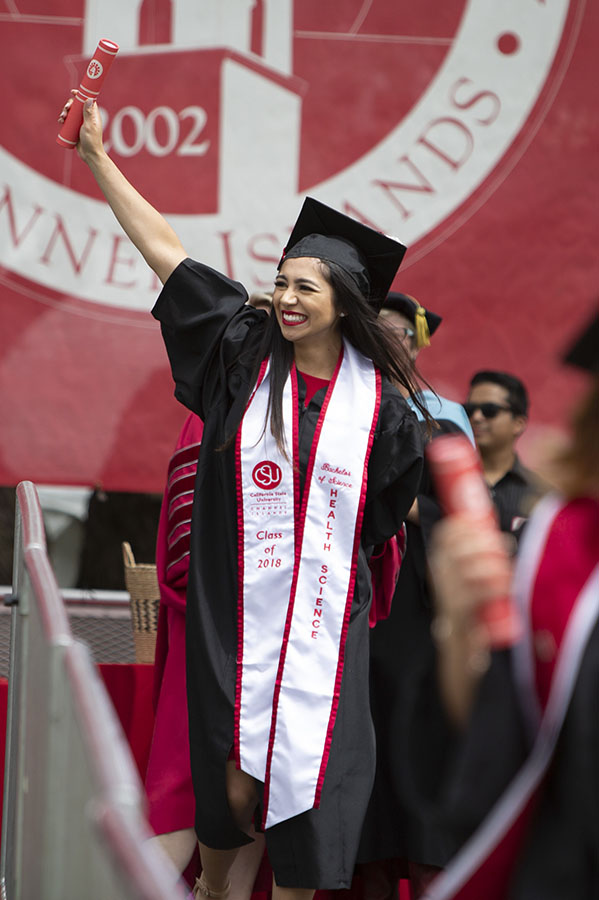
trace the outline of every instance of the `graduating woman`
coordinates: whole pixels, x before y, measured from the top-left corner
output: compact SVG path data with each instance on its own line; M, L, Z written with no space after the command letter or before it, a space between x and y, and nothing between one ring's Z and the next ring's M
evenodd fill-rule
M152 313L160 321L179 400L204 420L204 434L194 496L186 628L188 704L192 769L203 871L196 895L227 897L229 870L253 820L263 826L274 877L273 898L310 898L315 888L349 888L374 769L374 740L368 702L368 615L371 593L368 559L373 547L395 535L415 498L423 461L417 419L390 379L405 385L416 397L407 360L376 316L405 251L401 244L311 199L306 200L276 274L272 316L248 306L245 288L216 271L189 258L171 227L131 186L103 150L98 107L87 103L78 148L120 223L165 286Z

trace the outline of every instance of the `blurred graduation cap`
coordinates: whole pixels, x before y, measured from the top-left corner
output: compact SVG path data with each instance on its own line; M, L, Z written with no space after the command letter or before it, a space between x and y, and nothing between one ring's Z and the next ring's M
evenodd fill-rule
M596 311L582 332L564 356L564 362L593 373L599 373L599 311Z
M430 345L430 337L436 330L442 321L442 317L426 309L412 296L397 292L389 292L383 304L383 308L398 311L414 324L416 335L416 345L418 348Z
M397 240L373 229L311 197L306 197L279 264L288 258L312 257L337 264L349 274L370 303L379 309L391 285L407 248Z

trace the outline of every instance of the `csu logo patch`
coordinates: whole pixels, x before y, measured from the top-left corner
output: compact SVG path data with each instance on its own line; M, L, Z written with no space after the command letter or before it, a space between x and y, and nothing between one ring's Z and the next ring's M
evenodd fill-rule
M272 461L264 460L257 464L252 471L252 478L256 486L264 490L272 490L280 485L282 478L282 472L279 466Z
M504 179L548 110L572 51L584 5L583 0L446 0L444 4L403 0L347 0L342 4L324 4L319 0L178 0L136 3L119 0L89 0L84 4L62 0L60 14L28 15L25 0L2 26L0 67L4 74L3 119L19 125L5 134L0 152L3 175L0 198L0 264L13 288L50 304L67 295L77 313L106 318L121 310L148 310L160 286L121 232L87 170L74 154L55 145L56 118L70 87L76 87L100 37L116 41L121 49L101 96L105 141L112 157L140 191L170 219L189 253L243 282L251 291L268 285L305 193L401 239L409 248L405 269L463 223ZM35 109L41 95L49 110L45 130L23 112L22 92L27 92ZM28 51L32 61L27 82L14 77Z

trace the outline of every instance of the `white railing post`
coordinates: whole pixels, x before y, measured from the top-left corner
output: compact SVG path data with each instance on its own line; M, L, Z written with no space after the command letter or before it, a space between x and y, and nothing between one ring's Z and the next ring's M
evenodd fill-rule
M0 888L2 899L15 897L17 889L16 880L22 854L21 830L18 825L22 814L23 798L20 782L25 742L21 737L23 718L22 714L26 687L28 623L30 600L30 589L24 559L23 530L23 516L21 505L18 501L15 505L15 526L13 560L13 586L10 601L11 607L10 659L9 666L8 693L2 827L0 862Z
M186 895L177 872L159 850L151 849L147 839L153 835L146 821L143 791L131 752L107 692L85 645L73 639L66 610L47 556L41 511L34 485L24 482L17 487L14 577L9 689L0 882L1 896L7 900L30 900L34 897L55 900L83 897L93 900L184 900Z

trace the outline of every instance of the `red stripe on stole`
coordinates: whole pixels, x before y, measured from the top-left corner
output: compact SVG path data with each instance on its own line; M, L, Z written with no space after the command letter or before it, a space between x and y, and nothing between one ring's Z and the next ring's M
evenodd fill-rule
M243 544L244 536L243 497L241 461L241 423L240 421L235 442L235 463L238 530L238 598L237 609L238 613L237 622L238 632L237 673L235 693L233 755L237 768L240 769L240 729L243 659L244 621L244 548ZM266 358L261 364L255 387L246 405L245 414L257 389L265 376L268 360Z
M543 632L551 632L556 648L560 647L573 608L580 593L597 562L599 555L599 501L587 498L581 498L570 502L560 510L553 523L533 587L530 613L533 636ZM537 691L542 708L545 708L550 691L557 654L552 659L542 658L535 654ZM547 595L551 597L551 603L546 602Z
M295 551L294 568L290 596L273 701L273 712L267 759L263 801L262 827L265 827L268 809L272 755L276 735L277 713L283 673L295 601L306 513L316 453L329 403L341 366L344 353L342 349L323 402L313 437L304 485L304 492L299 517L297 514L299 502L299 428L297 371L294 363L291 370L292 385L294 473L294 487L296 516L295 525Z
M330 716L322 761L317 783L314 807L319 808L324 779L329 757L333 731L339 704L340 692L344 663L344 655L350 617L352 601L356 582L357 566L367 488L368 466L381 404L382 382L379 370L375 368L376 390L375 409L365 457L362 484L355 530L351 570L343 624L340 639L339 657Z

